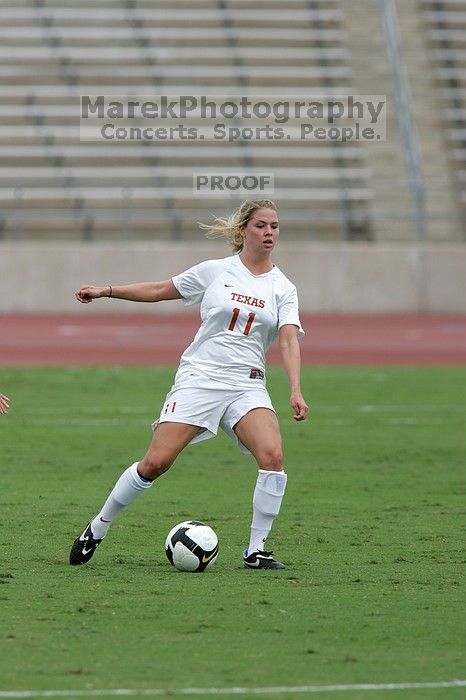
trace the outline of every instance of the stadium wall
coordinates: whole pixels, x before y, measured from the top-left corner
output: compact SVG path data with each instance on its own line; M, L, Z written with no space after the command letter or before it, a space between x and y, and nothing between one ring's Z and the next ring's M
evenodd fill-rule
M458 245L359 244L284 243L277 248L274 260L298 286L302 311L318 313L403 313L424 311L434 313L466 313L466 246ZM139 281L166 279L196 263L209 258L218 258L228 254L228 249L221 242L177 243L159 241L154 243L136 242L66 244L49 242L33 243L20 243L3 242L0 246L0 313L21 312L81 312L85 308L74 301L74 290L83 284L122 284ZM116 300L105 307L105 311L141 311L141 305ZM156 306L159 312L180 311L180 303L172 302ZM103 310L101 305L94 304L86 308L86 313Z

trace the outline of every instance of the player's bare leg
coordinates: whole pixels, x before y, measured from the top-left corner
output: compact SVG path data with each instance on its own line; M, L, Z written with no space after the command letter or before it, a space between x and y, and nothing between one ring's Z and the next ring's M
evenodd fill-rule
M178 455L197 433L199 428L195 426L172 422L159 424L154 432L149 448L142 460L131 465L120 476L100 511L86 527L83 532L74 542L70 554L70 564L75 565L87 563L92 557L96 548L106 535L111 523L120 512L151 486L154 480L169 469Z
M153 481L167 471L173 463L178 455L189 443L196 435L199 431L199 427L197 426L174 422L164 422L158 424L155 430L149 447L144 457L138 464L138 472L144 478Z
M281 435L277 416L273 411L267 408L255 408L247 413L234 427L234 431L238 438L251 452L255 458L260 469L272 471L283 471L283 459Z
M253 499L253 513L249 546L243 555L244 567L249 568L270 568L277 569L285 568L283 564L272 557L273 552L267 552L263 550L264 543L270 531L275 518L279 512L287 481L287 476L283 470L283 459L281 437L277 416L272 410L264 408L257 408L246 414L234 427L235 432L240 441L249 449L257 461L259 468Z

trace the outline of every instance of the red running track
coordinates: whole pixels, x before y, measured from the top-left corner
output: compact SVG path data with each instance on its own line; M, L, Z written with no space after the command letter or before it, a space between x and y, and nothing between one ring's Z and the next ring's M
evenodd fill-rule
M177 364L182 351L189 343L197 330L199 321L197 315L123 314L84 314L58 315L0 315L0 366L96 365ZM466 315L362 315L344 316L304 315L301 320L307 333L301 341L303 363L310 364L352 365L365 364L466 364ZM276 343L269 352L268 359L271 364L280 360Z

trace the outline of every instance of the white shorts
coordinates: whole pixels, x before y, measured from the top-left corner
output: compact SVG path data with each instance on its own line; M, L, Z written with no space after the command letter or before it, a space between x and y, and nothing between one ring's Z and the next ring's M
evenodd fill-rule
M239 441L233 429L242 417L254 408L266 408L275 412L267 390L263 387L256 387L246 390L240 390L222 385L215 387L215 382L211 382L208 388L204 386L188 386L184 383L180 386L174 385L165 400L159 419L152 424L153 431L161 422L177 422L190 425L199 426L199 432L189 443L193 444L217 436L219 425L235 443L243 453L250 454L249 450Z

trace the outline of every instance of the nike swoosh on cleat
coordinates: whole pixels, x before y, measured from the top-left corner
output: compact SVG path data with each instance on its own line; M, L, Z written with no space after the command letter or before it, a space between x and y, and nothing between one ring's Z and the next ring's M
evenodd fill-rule
M87 549L84 547L83 546L82 553L85 556L94 550L92 549L94 548L88 549Z

